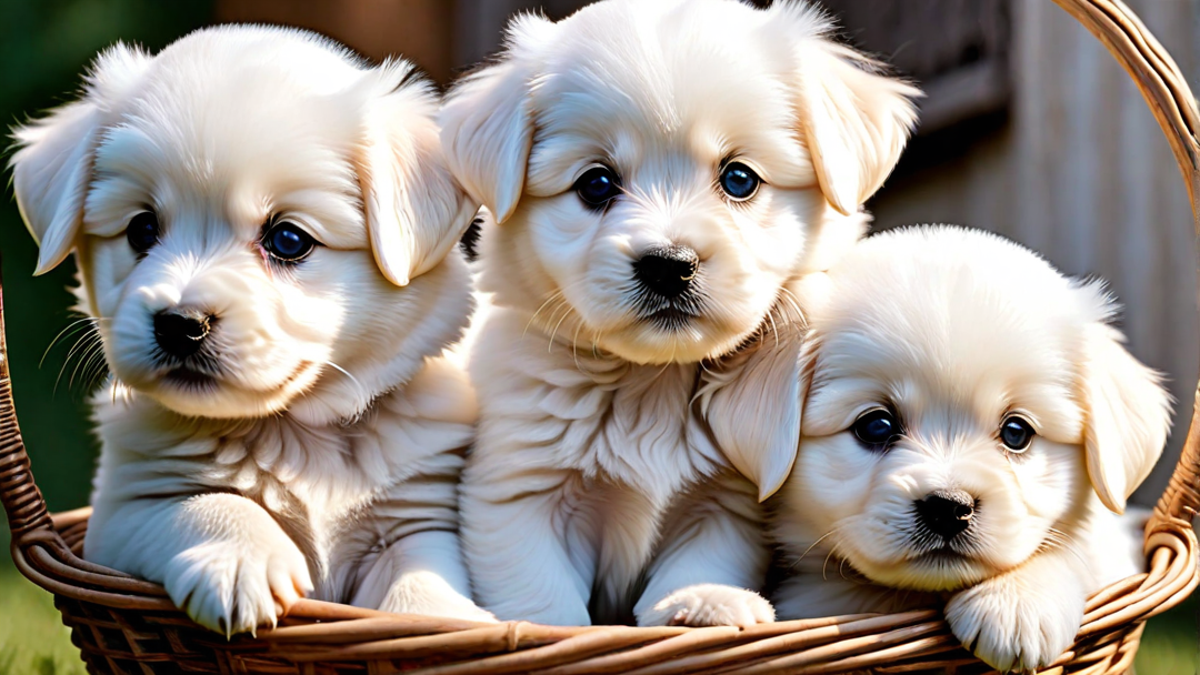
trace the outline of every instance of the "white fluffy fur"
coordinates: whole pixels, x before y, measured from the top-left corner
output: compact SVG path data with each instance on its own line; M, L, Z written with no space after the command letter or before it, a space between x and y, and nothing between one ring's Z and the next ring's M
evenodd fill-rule
M861 236L867 219L858 208L891 170L913 121L912 87L874 73L872 64L827 40L828 23L812 8L791 1L760 11L733 0L606 0L555 24L535 16L518 17L509 27L506 50L496 63L466 78L448 97L441 117L448 162L467 190L497 216L482 235L480 283L491 304L480 312L471 368L481 402L481 430L462 483L464 546L477 598L500 617L566 625L635 618L639 624L746 624L772 620L773 610L758 593L769 555L755 525L761 521L759 502L785 479L799 433L749 433L758 417L795 419L795 370L774 371L745 345L772 316L797 309L782 289L793 279L824 268ZM686 324L668 329L639 317L632 296L632 263L650 247L683 244L698 252L702 307ZM586 208L571 187L584 172L602 163L620 174L624 191L602 213ZM751 200L732 204L715 185L723 162L736 159L752 167L766 181Z
M946 616L954 633L983 660L1004 672L1044 667L1069 647L1080 625L1086 596L1105 584L1138 572L1142 564L1129 542L1140 541L1140 524L1113 514L1146 476L1162 450L1169 424L1169 400L1158 375L1135 360L1121 345L1122 335L1107 323L1116 310L1099 283L1069 280L1032 252L994 235L947 226L890 231L867 239L826 274L809 276L800 294L810 309L811 332L804 343L802 388L806 390L799 455L790 478L779 494L775 529L792 572L775 599L779 615L791 618L896 610L947 599ZM948 544L954 558L926 558L940 540L918 538L914 504L936 490L964 490L979 501L969 529ZM870 449L856 439L852 426L861 413L890 406L902 424L902 436L887 450ZM1026 417L1037 433L1030 447L1018 455L998 440L1002 418L1015 411Z
M84 557L165 585L172 599L201 624L226 633L249 631L277 617L302 595L396 611L491 619L472 603L457 540L456 483L477 411L467 377L440 354L461 333L471 307L466 265L452 248L476 210L442 162L434 93L401 61L368 68L343 49L309 33L260 27L219 27L188 35L154 57L119 44L98 57L81 99L16 132L20 147L12 162L18 204L41 249L39 271L46 271L75 250L81 274L80 307L96 321L114 383L94 400L102 448ZM185 386L170 378L155 343L152 315L170 308L199 310L216 316L208 386ZM290 268L270 260L261 242L267 222L295 222L323 245ZM123 234L131 217L150 208L159 215L161 240L139 260Z

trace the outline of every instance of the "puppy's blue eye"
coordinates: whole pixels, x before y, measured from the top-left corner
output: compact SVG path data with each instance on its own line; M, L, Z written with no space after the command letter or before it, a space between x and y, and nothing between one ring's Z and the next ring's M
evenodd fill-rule
M852 428L859 441L866 445L876 449L883 449L892 442L902 433L899 423L890 411L881 409L875 409L862 414L855 422Z
M760 177L746 165L739 162L731 162L724 167L719 178L719 182L722 189L730 198L736 201L744 201L753 197L762 182Z
M131 248L139 255L143 254L155 245L159 239L159 224L156 214L151 211L145 211L137 214L131 219L126 229L126 237Z
M606 167L595 167L587 171L576 181L573 188L583 202L591 208L598 210L602 209L622 191L619 177L611 170Z
M1003 420L1000 430L1000 439L1010 452L1023 453L1030 445L1036 433L1028 421L1018 415L1010 415Z
M263 237L263 246L271 256L280 261L292 263L297 262L308 256L318 243L313 238L292 222L282 221L271 226Z

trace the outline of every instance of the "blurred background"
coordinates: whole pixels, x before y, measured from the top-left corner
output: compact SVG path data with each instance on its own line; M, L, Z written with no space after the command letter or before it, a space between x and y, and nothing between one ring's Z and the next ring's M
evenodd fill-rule
M998 231L1040 251L1066 273L1104 277L1124 305L1123 327L1138 358L1167 373L1185 423L1200 362L1192 219L1182 182L1166 141L1133 84L1098 41L1048 0L828 0L822 3L841 19L844 40L889 62L926 91L920 129L893 177L869 205L878 229L913 223L957 223ZM587 3L581 0L0 0L0 116L7 126L71 99L94 52L120 39L156 50L197 27L222 22L262 22L299 26L323 32L374 59L403 53L443 85L498 48L504 24L512 12L536 10L558 19ZM17 408L37 478L53 511L86 505L97 447L89 431L85 397L98 375L77 345L67 288L75 275L70 262L44 277L32 278L36 249L21 223L9 189L0 208L0 253L3 257L4 303ZM0 567L0 674L83 672L46 594L19 579L6 556ZM1126 0L1173 56L1195 91L1200 89L1200 0ZM1138 661L1139 673L1200 673L1195 600L1150 623ZM1186 425L1178 425L1162 462L1135 499L1149 506L1163 489L1182 444Z

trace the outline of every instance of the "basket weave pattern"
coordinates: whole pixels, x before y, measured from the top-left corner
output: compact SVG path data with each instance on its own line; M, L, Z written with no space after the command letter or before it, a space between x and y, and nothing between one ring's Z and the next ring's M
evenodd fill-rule
M318 675L411 673L424 675L528 673L564 675L586 673L672 674L679 673L908 673L931 670L981 674L989 670L960 647L936 609L889 615L860 615L767 624L746 628L547 627L521 622L488 624L385 613L302 599L277 628L228 640L194 624L170 602L163 588L80 559L88 509L51 516L33 478L16 419L3 332L3 305L0 299L0 497L10 522L13 557L21 573L52 594L91 673L121 675L210 674ZM1150 571L1110 586L1090 598L1076 645L1043 673L1093 675L1124 673L1131 666L1146 619L1183 601L1200 582L1192 520L1200 506L1200 390L1182 456L1147 528L1145 548ZM1194 98L1175 64L1135 15L1118 0L1054 0L1098 37L1136 82L1168 139L1183 174L1195 214L1200 191L1200 119Z

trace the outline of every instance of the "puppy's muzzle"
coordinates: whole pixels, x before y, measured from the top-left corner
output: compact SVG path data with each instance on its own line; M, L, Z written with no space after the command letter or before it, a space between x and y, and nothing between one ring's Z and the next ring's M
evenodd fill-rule
M669 246L648 251L633 263L634 276L638 284L644 289L665 299L677 298L689 291L698 272L700 263L697 253L690 248L683 246Z
M211 334L215 317L199 312L183 312L176 310L165 310L154 314L153 325L155 342L165 354L179 360L184 360L198 353Z
M938 490L915 502L917 517L922 528L948 542L958 536L969 528L977 507L977 500L964 490Z

